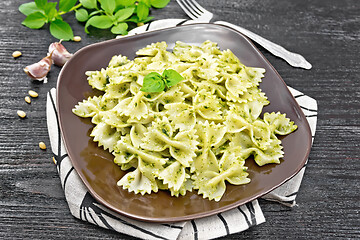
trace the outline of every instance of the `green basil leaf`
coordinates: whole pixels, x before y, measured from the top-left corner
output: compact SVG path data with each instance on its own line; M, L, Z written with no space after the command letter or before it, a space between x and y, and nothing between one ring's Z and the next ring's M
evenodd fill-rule
M36 6L40 9L44 9L48 2L47 0L35 0L35 2Z
M44 8L45 14L47 17L48 21L53 21L56 16L58 15L58 12L56 8L57 4L56 2L48 2Z
M156 8L163 8L171 1L169 0L150 0L151 5Z
M109 14L113 14L114 11L116 6L114 0L102 0L100 1L101 7L104 11L105 9L105 12Z
M141 89L140 90L144 92L160 92L164 90L165 88L165 83L163 80L161 75L155 72L151 72L144 77L143 81L143 85Z
M56 19L63 20L62 16L60 15L56 15L55 17L55 21Z
M67 12L73 7L74 7L77 1L78 0L60 0L59 3L59 11Z
M116 0L115 3L116 1L116 6L122 6L126 7L134 5L136 0Z
M56 20L50 23L50 32L54 37L58 39L62 39L66 41L68 40L72 40L74 36L73 33L73 32L69 24L61 20L57 19Z
M91 24L91 19L93 18L89 18L86 23L84 27L84 29L85 33L89 34L90 33L88 29L88 28Z
M47 17L43 14L40 12L34 12L36 13L29 14L26 18L22 23L24 25L29 28L34 29L38 29L42 27L46 22L47 21Z
M121 22L127 19L134 13L135 9L136 8L130 7L128 8L126 8L118 10L115 14L115 19L116 17L117 22Z
M111 32L114 34L118 34L125 35L129 32L127 32L128 26L128 24L126 23L120 23L116 25L111 28Z
M75 15L76 19L80 22L84 22L88 20L89 16L87 10L83 8L81 8L75 11Z
M134 15L129 18L123 21L136 23L140 22L138 16Z
M42 10L37 7L35 2L28 2L30 3L25 3L19 6L19 11L23 14L27 16L33 13L38 12L43 12Z
M102 10L98 10L96 11L92 11L89 15L89 17L93 16L100 13L104 13L104 11Z
M88 9L96 9L97 7L97 0L79 0L79 1L83 6L84 7Z
M141 21L141 22L146 23L152 20L153 19L155 18L152 16L148 16L147 18Z
M140 21L147 18L149 14L149 9L143 2L139 2L136 9L137 15L139 19L139 21Z
M123 21L127 22L140 23L138 22L146 23L152 20L153 19L155 18L151 16L149 16L143 20L140 21L138 17L139 16L134 15L129 18Z
M183 80L184 79L179 73L174 70L170 69L165 69L162 75L164 79L166 86L169 88L175 85L179 82Z
M109 16L105 15L100 15L102 16L94 16L89 19L87 23L91 24L90 25L100 29L105 29L110 28L113 24L112 20Z
M138 2L141 2L147 6L149 9L151 6L150 0L141 0Z

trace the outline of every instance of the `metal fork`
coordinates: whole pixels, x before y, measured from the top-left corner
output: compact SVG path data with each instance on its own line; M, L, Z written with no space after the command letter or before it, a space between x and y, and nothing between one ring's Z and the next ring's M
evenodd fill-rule
M246 36L256 42L267 50L274 55L283 59L288 62L291 66L296 67L307 69L311 69L312 65L302 56L299 54L291 52L287 50L283 47L268 40L246 29L236 25L223 21L216 21L215 24L218 24L228 26L238 31ZM194 0L176 0L185 13L192 19L201 22L210 22L214 15L208 11L200 5Z

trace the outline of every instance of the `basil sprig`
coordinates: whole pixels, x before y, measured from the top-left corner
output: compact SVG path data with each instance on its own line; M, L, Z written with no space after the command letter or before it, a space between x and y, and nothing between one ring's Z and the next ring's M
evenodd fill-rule
M174 70L170 69L167 69L163 71L162 75L156 72L152 72L146 75L143 80L143 85L141 89L140 90L144 92L159 92L163 91L167 88L169 88L175 85L184 79L179 73Z
M128 23L133 23L139 26L154 19L149 14L150 7L159 8L163 8L168 4L170 0L78 0L60 0L57 2L50 2L47 0L34 0L33 2L25 3L19 6L19 11L25 15L26 17L22 24L27 27L33 29L37 29L42 28L45 24L49 24L50 33L56 38L64 40L72 40L74 36L71 26L63 19L62 15L74 11L76 19L80 22L85 22L85 32L89 34L89 27L104 29L109 29L114 34L127 35L129 26Z

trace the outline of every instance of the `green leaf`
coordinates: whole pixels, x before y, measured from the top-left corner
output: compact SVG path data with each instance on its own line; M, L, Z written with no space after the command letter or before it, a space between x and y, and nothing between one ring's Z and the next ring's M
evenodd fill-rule
M106 11L105 12L109 14L113 14L114 11L116 6L114 0L100 0L101 8Z
M29 14L26 18L22 23L24 25L29 28L34 29L38 29L42 27L46 22L47 18L45 15L40 12L34 12L36 13Z
M56 8L57 4L56 2L49 2L49 4L48 2L44 8L45 14L47 17L48 21L53 21L54 19L58 14L58 12Z
M163 80L161 75L155 72L151 72L144 77L143 81L143 85L141 89L139 90L146 92L160 92L164 90L165 88L165 83Z
M103 15L99 16L94 16L89 19L87 23L88 24L97 28L101 29L105 29L110 28L113 24L111 18L106 15Z
M171 1L169 0L150 0L151 5L156 8L163 8Z
M83 6L84 7L88 9L96 9L97 7L97 0L79 0L79 1Z
M164 79L166 86L169 88L175 85L179 82L183 80L184 79L179 73L174 70L170 69L165 69L162 75Z
M145 4L149 9L151 6L150 0L141 0L137 2L143 2L141 3Z
M55 17L55 21L56 19L63 20L62 16L60 15L56 15Z
M75 15L76 19L80 22L84 22L88 20L89 16L87 10L83 8L82 8L80 9L79 9L75 11Z
M131 22L136 23L140 22L138 16L136 15L134 15L129 18L124 21L128 22Z
M46 0L35 0L35 2L36 6L40 9L45 9L46 4L47 6L48 1Z
M27 16L33 13L38 12L43 12L42 10L37 7L35 2L28 2L30 3L26 3L19 6L19 11L23 14Z
M126 7L134 5L136 0L117 0L115 1L117 6L122 6Z
M59 3L59 11L67 12L73 7L74 7L77 1L78 0L60 0Z
M70 40L74 38L73 32L69 24L61 20L58 19L50 23L50 33L56 38L65 40Z
M155 18L151 16L148 16L147 18L141 21L141 22L146 23L152 20L153 19Z
M89 15L89 17L96 15L100 13L104 13L104 11L102 10L98 10L96 11L92 11Z
M92 18L88 19L84 27L84 29L85 33L89 34L90 33L88 29L89 26L91 26L91 19Z
M128 25L127 23L120 23L116 25L111 28L111 32L115 34L117 34L126 35L128 32L127 33Z
M127 19L134 13L135 9L136 8L130 7L128 8L126 8L118 10L115 14L115 19L116 17L117 22L121 22Z
M138 6L137 4L137 10L136 8L137 14L137 15L140 21L147 18L149 14L149 9L143 2L139 2Z

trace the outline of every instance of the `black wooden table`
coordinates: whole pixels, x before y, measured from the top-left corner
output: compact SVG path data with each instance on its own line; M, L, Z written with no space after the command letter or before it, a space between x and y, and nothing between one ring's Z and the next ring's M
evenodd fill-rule
M360 238L360 186L359 182L360 158L360 64L360 0L274 0L260 1L238 0L198 0L201 4L224 20L247 28L293 51L303 54L314 66L310 71L291 67L284 61L274 56L259 46L260 50L278 71L288 85L316 99L319 107L317 132L302 185L297 200L298 206L291 208L259 200L267 221L244 232L226 237L226 239L283 239L306 238L312 239L351 238ZM22 70L25 66L38 61L46 54L48 45L56 40L51 36L46 27L40 30L31 30L21 25L24 16L16 9L27 0L1 0L0 5L0 119L0 239L131 239L129 236L106 230L88 223L73 218L68 209L50 150L39 150L38 143L43 140L49 147L45 108L47 91L56 86L56 81L60 68L54 66L48 77L48 84L38 83L29 80ZM73 27L75 34L82 37L82 42L67 42L63 44L73 53L85 45L113 38L113 35L106 31L97 31L90 35L86 35L83 30L84 26L76 21L72 13L64 17ZM155 19L172 18L187 18L178 5L172 0L165 9L151 11ZM40 94L28 105L23 99L31 88ZM27 119L20 119L16 113L19 108L27 112ZM23 54L20 58L14 59L11 53L19 49Z

